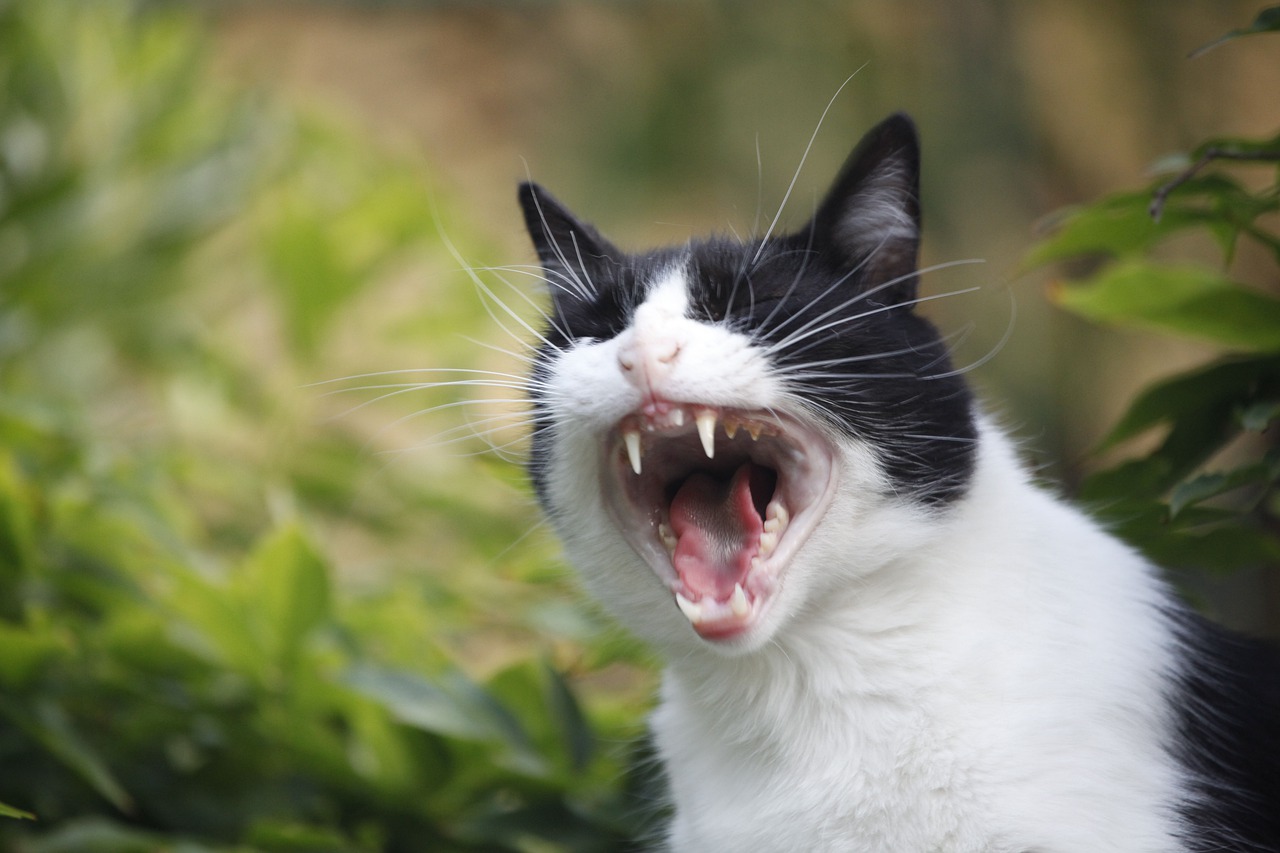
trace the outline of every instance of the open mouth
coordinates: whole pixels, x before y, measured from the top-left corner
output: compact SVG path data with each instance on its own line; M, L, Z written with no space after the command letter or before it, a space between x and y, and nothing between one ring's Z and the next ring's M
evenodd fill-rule
M717 640L740 636L757 623L774 598L789 562L811 533L834 493L834 451L824 437L789 416L771 412L660 402L623 417L605 439L603 472L606 500L624 536L672 592L674 601L702 638Z

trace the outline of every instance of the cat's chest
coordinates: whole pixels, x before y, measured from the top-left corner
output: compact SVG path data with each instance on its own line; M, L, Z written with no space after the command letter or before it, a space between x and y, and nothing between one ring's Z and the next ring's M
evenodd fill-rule
M655 733L669 769L677 815L670 831L673 850L728 851L886 851L890 850L999 851L1016 849L989 835L990 822L981 811L981 783L960 733L926 706L895 698L865 699L853 707L825 707L815 704L791 714L781 711L786 699L759 695L757 709L743 709L744 718L775 702L780 713L767 730L734 731L734 714L699 715L673 696L654 717Z

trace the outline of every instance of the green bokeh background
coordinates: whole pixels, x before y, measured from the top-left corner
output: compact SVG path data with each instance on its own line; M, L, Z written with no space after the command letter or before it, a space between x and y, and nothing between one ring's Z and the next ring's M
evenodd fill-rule
M1082 2L149 3L0 0L0 803L37 819L0 818L0 850L627 850L650 795L635 745L654 680L647 656L581 600L537 514L520 470L520 408L510 387L458 385L477 369L517 375L538 289L521 275L483 270L532 261L514 201L514 183L532 175L626 248L673 242L704 232L743 233L770 221L789 191L782 222L799 225L859 134L890 110L911 111L924 139L925 264L982 258L926 276L929 293L979 289L928 305L995 413L1025 439L1029 459L1069 489L1102 460L1089 452L1138 387L1205 358L1212 350L1141 334L1097 330L1052 308L1044 293L1056 272L1021 272L1020 263L1052 210L1144 182L1153 161L1211 135L1262 135L1276 128L1280 74L1274 41L1248 39L1189 61L1187 52L1256 15L1258 4L1239 2ZM1235 625L1276 631L1280 594L1262 570L1188 581L1215 613ZM1244 247L1235 269L1274 290L1274 268ZM1217 247L1191 237L1172 248L1182 258L1218 264Z

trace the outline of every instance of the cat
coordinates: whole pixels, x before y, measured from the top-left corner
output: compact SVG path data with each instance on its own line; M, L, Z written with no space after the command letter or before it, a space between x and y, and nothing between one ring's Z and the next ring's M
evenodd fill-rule
M1280 690L1274 651L1206 623L1177 600L1154 567L1091 520L1033 482L1011 441L978 406L937 330L918 313L919 143L912 119L896 113L865 134L803 229L746 240L713 238L641 253L624 253L535 183L522 183L518 197L552 300L529 380L534 423L529 470L536 495L589 592L666 661L651 731L669 783L672 813L662 849L682 851L981 851L1017 853L1280 850Z

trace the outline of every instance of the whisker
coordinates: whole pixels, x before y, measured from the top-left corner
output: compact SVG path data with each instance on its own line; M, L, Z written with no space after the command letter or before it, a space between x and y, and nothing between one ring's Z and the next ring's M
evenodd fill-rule
M984 263L982 259L970 258L939 263L898 276L881 283L867 290L853 294L850 298L812 318L793 332L789 333L781 345L788 341L794 342L792 338L829 316L844 310L860 301L867 299L902 282L914 277L946 269L957 266ZM811 301L810 306L818 303L857 272L861 264L826 289L818 297ZM801 311L785 320L777 326L768 330L775 334L797 318L804 316ZM889 309L903 307L916 303L909 302L885 306Z
M770 347L770 351L776 352L786 349L801 341L842 325L858 321L877 314L978 291L982 287L975 286L917 298L903 302L882 306L847 317L839 318L816 328L810 329L802 334L795 334Z
M449 368L404 368L358 374L318 381L302 385L303 388L311 388L341 382L385 376L426 373L473 373L513 378L520 378L514 375L479 369Z
M752 259L753 264L759 259L760 255L777 225L806 162L808 156L828 114L845 87L866 67L866 63L847 77L831 98L824 109L810 138L780 205L755 254Z
M947 378L968 373L981 367L994 358L1005 346L1011 338L1017 317L1017 303L1011 290L1009 291L1010 315L1006 327L1000 339L981 357L968 364L940 374L922 376L921 380L933 380Z

